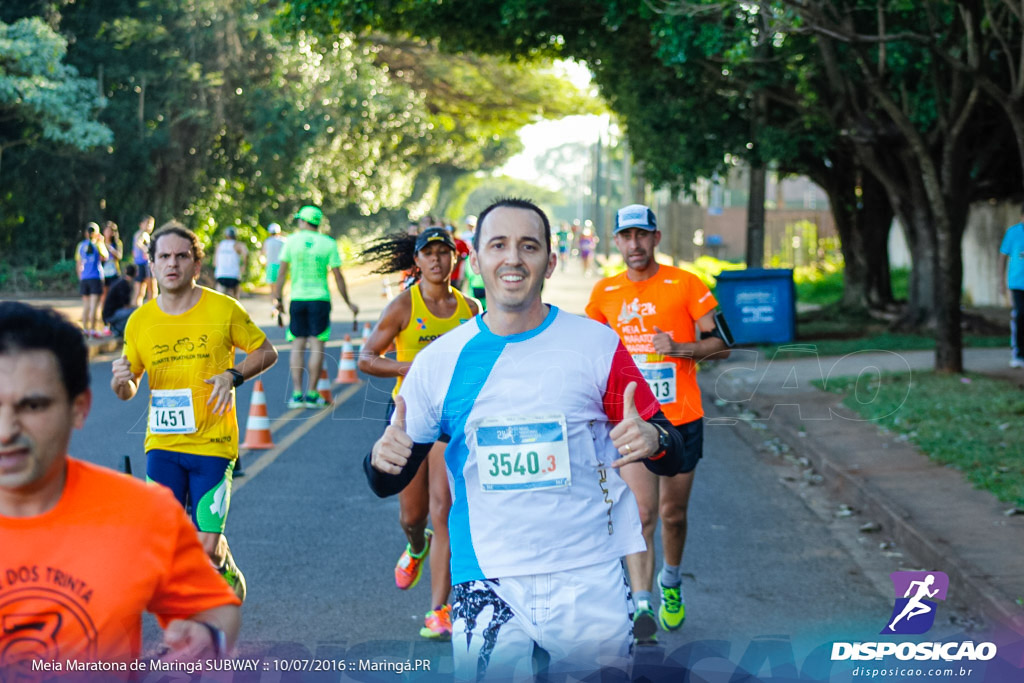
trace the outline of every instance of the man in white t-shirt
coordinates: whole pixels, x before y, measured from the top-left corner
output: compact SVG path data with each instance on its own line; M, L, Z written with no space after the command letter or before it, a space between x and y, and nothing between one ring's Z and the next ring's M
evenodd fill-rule
M248 252L244 245L236 240L237 234L235 228L227 228L224 239L219 242L214 253L214 266L217 291L227 294L237 300L239 296L240 283L247 264Z
M444 433L451 438L445 457L453 501L449 520L452 560L453 650L457 680L530 676L535 645L550 655L549 673L582 673L604 668L628 670L633 641L630 598L621 563L622 556L644 549L637 504L616 468L640 460L658 474L671 475L695 467L696 461L685 461L681 437L660 411L659 404L615 333L605 326L541 302L542 285L555 269L548 218L536 205L521 199L502 199L481 213L471 256L473 268L483 276L490 309L440 338L418 355L403 383L392 421L365 460L364 468L372 489L381 496L397 493L411 480L432 444ZM587 339L587 352L580 352L579 339Z

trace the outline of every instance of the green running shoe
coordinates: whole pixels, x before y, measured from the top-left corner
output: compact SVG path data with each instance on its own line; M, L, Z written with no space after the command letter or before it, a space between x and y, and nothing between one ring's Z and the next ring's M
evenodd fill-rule
M287 409L305 408L305 403L303 394L299 392L294 392L287 404Z
M318 410L327 407L329 404L318 392L307 392L305 399L305 406L307 409Z
M659 578L661 604L659 610L659 620L662 627L669 631L678 629L683 625L686 616L685 605L681 586L669 587L662 585Z
M224 563L221 567L217 568L217 570L236 594L240 601L244 602L246 597L247 590L245 577L237 566L229 549L228 548Z
M638 645L652 645L657 643L657 623L654 612L649 603L645 600L637 602L633 617L633 635Z

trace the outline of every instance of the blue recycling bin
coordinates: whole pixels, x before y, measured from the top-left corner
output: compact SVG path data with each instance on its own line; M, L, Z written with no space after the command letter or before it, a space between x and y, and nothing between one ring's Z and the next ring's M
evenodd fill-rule
M779 344L793 342L795 338L796 317L795 312L796 300L792 269L748 269L742 270L722 271L717 278L716 297L737 344L764 343Z

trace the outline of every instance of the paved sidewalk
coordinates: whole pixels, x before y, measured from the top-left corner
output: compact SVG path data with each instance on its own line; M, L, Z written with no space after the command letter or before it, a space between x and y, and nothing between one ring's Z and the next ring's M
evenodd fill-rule
M981 611L992 622L1024 634L1024 608L1016 602L1024 598L1024 515L1005 515L1013 507L974 487L957 471L931 462L912 445L882 431L841 404L841 396L814 389L811 381L867 373L929 369L935 364L933 352L862 352L838 358L818 358L810 346L802 346L805 358L768 359L749 349L736 349L729 360L714 364L699 376L706 402L715 400L740 407L739 418L717 418L719 422L762 425L811 462L841 502L846 503L877 524L923 565L917 568L944 571L961 601ZM965 370L1001 376L1024 383L1024 370L1009 370L1007 349L967 349L964 354ZM1024 458L1024 444L1014 444Z

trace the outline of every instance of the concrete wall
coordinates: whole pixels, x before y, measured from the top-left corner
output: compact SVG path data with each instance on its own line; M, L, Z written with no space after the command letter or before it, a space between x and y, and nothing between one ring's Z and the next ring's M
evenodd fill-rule
M999 293L999 284L1004 275L999 270L999 248L1007 228L1020 220L1020 207L1016 204L979 203L972 206L967 229L962 241L964 273L963 282L965 302L977 306L1010 305Z
M982 202L971 207L967 226L962 241L964 305L983 306L1004 306L1010 303L999 294L999 283L1003 275L999 270L999 248L1006 228L1020 220L1020 208L1017 204ZM900 222L894 221L889 241L890 262L892 267L909 267L912 261L910 252Z

